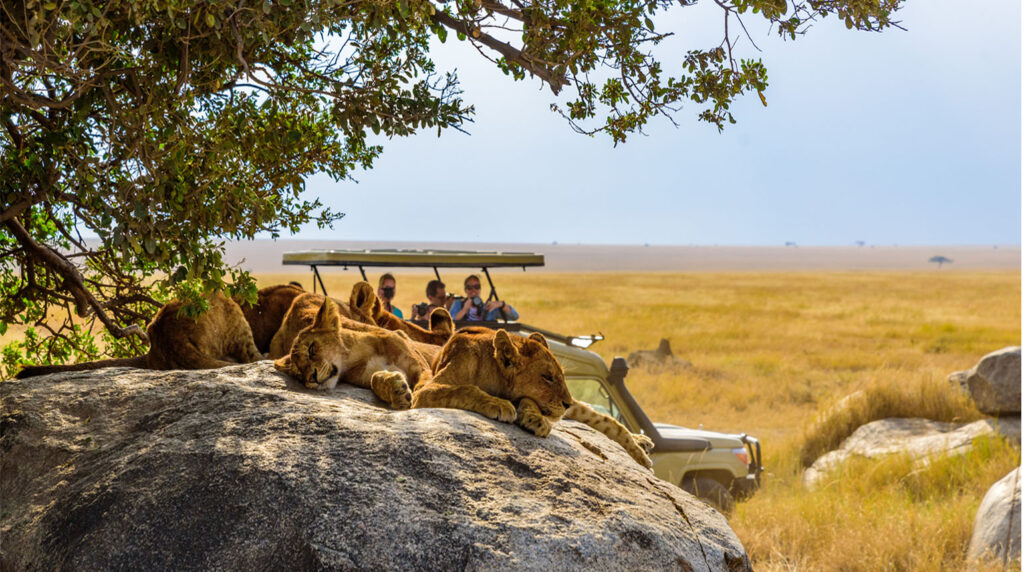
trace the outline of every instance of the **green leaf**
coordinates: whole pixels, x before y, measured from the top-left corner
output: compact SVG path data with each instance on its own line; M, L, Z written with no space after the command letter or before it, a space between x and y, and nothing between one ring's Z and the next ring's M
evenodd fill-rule
M205 18L206 24L210 27L214 27L216 24L216 20L213 14L211 13L207 13Z

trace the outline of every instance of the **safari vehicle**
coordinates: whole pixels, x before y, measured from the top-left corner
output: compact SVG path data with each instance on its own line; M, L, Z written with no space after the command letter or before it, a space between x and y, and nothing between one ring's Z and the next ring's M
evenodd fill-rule
M727 513L731 512L735 501L747 498L758 489L762 471L760 442L745 434L730 434L692 429L651 421L625 386L625 379L629 369L624 358L616 357L608 367L600 356L585 348L603 339L602 335L571 336L559 334L519 322L476 322L472 325L500 328L523 335L538 332L545 336L553 353L563 367L568 385L574 397L617 419L633 432L646 434L655 443L651 456L655 475L684 489ZM337 266L357 268L366 281L365 267L406 267L433 268L436 278L441 279L439 268L478 269L486 277L490 291L488 300L499 299L488 269L506 267L532 267L544 265L544 255L532 253L435 250L322 250L284 253L284 265L307 265L314 273L314 292L318 287L327 294L318 267ZM457 328L471 323L456 321Z

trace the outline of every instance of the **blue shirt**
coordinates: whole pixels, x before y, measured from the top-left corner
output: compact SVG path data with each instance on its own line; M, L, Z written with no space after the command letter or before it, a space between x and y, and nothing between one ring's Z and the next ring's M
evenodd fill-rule
M502 319L502 308L496 308L487 313L485 317L481 318L479 308L471 308L463 319L469 321L478 321L482 320L491 321L497 321ZM506 318L511 321L518 320L519 316L517 312L511 305L506 303L504 310ZM454 317L462 308L464 303L464 299L456 299L449 310L449 313Z

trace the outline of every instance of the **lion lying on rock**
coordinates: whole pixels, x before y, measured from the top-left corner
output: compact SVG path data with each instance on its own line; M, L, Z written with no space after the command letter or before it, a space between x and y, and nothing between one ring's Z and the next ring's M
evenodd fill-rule
M321 390L332 389L342 380L353 385L370 389L382 400L395 409L407 409L413 404L410 383L414 385L430 376L430 369L425 361L410 345L408 337L401 332L393 332L374 327L375 331L361 331L344 328L351 322L342 316L336 303L331 298L324 298L312 324L297 333L288 354L273 363L278 370L302 382L307 388Z
M89 370L107 367L130 367L158 370L189 369L211 369L261 360L266 353L272 359L287 354L297 333L310 324L325 296L306 292L300 287L292 285L276 285L260 289L256 304L251 305L216 294L209 297L210 309L197 318L178 317L183 302L172 301L163 306L146 327L151 349L141 357L107 359L69 365L27 366L18 372L17 379L60 372ZM380 304L371 286L364 281L354 285L348 304L337 306L347 329L368 332L383 331L373 316ZM431 330L425 330L412 324L402 330L411 331L422 339L445 340L451 335L453 324L447 311L431 315ZM429 363L440 350L440 346L414 342L415 349Z
M18 379L60 372L89 370L107 367L130 367L158 370L187 369L210 369L261 360L262 356L254 342L251 329L237 303L218 293L209 298L210 309L197 319L177 316L183 303L179 301L169 302L160 309L147 327L147 335L150 341L150 349L145 355L128 358L107 359L70 365L26 366L17 373Z
M652 444L646 437L632 434L617 421L573 399L566 385L563 372L542 334L534 333L528 337L512 336L505 331L476 327L464 328L455 333L428 367L403 331L382 333L351 331L332 300L327 298L323 302L312 324L298 333L288 355L275 361L277 369L302 382L307 388L324 390L332 388L341 380L370 389L393 408L452 408L469 410L501 422L514 423L540 437L550 434L552 424L565 416L588 424L623 446L637 462L646 467L652 466L644 448Z

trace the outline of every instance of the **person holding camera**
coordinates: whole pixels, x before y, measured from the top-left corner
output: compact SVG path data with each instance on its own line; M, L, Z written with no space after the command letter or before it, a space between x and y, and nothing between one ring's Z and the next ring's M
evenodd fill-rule
M479 277L475 274L467 277L464 282L464 286L466 294L466 298L457 298L452 304L449 310L454 321L495 321L499 319L510 320L517 320L520 316L511 305L501 300L496 299L484 302L480 296L481 290L481 283Z
M426 296L429 302L424 302L413 306L412 319L426 320L432 311L436 308L443 308L448 309L452 304L454 300L454 295L446 293L446 287L444 283L436 279L428 282L426 288Z
M387 311L392 313L399 318L403 318L403 314L400 309L391 304L396 292L396 281L394 276L390 273L384 273L379 280L379 287L377 294L381 302L383 308Z

